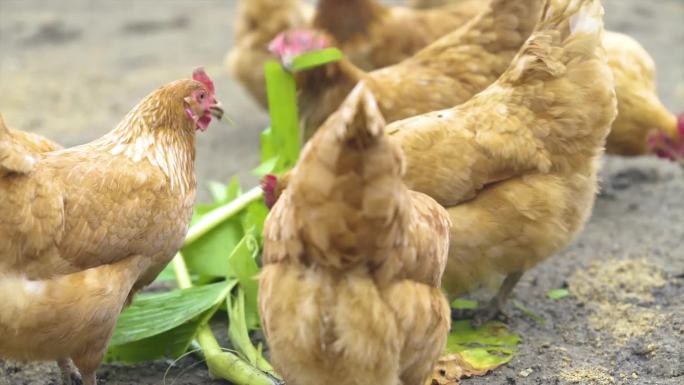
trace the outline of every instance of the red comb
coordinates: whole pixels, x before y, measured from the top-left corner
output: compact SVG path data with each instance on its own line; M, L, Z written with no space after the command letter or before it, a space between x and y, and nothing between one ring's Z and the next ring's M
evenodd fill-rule
M264 200L265 204L269 209L272 208L276 201L275 192L278 182L278 178L274 175L268 174L263 177L260 182L260 185L264 193Z
M215 88L213 82L206 73L202 67L199 67L193 71L192 79L199 82L203 84L211 94L215 94Z
M678 116L678 124L677 126L680 137L680 141L681 139L684 144L684 113L683 113Z
M328 47L330 43L326 37L316 30L302 29L294 29L278 34L270 43L268 47L269 51L281 58L288 57L295 57L307 52L323 49Z

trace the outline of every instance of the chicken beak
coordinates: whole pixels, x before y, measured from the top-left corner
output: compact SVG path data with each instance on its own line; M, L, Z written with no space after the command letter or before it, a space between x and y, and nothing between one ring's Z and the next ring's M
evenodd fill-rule
M223 118L224 112L224 111L220 102L216 100L216 103L209 108L210 112L217 120L221 120Z

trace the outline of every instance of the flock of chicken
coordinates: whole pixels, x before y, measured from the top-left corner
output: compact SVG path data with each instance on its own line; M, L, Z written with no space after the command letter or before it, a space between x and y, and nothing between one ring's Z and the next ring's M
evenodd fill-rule
M601 0L416 0L415 8L383 6L374 0L319 0L316 10L297 0L248 0L241 2L236 45L228 58L231 70L263 105L266 101L262 63L277 56L286 68L297 55L329 46L341 47L347 58L296 75L303 133L307 143L295 168L284 176L267 178L264 188L268 202L275 202L264 228L263 273L259 276L261 318L274 364L289 385L350 384L422 385L444 347L451 318L446 295L453 298L478 286L503 279L500 291L475 319L481 323L499 312L524 271L566 246L589 218L597 189L598 164L604 151L626 155L652 153L672 159L684 158L684 124L662 106L655 93L653 61L634 39L603 30ZM66 149L44 138L0 124L0 210L6 214L0 220L0 358L58 361L65 385L80 377L85 385L95 385L95 371L103 359L117 316L138 290L151 282L182 246L195 199L195 134L223 115L210 78L199 68L191 77L159 88L134 107L114 130L94 142Z

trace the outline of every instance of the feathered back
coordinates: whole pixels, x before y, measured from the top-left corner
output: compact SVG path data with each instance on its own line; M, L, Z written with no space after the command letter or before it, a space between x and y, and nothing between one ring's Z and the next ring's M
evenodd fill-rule
M288 188L275 205L269 221L277 222L279 216L288 217L283 223L297 223L297 237L302 243L301 257L308 263L312 262L322 265L341 269L353 267L363 263L374 263L383 260L405 230L409 215L408 192L401 179L403 172L403 158L398 147L384 136L385 122L372 95L366 89L361 82L350 94L338 111L331 116L306 146L299 162L291 174ZM274 226L267 224L266 233Z

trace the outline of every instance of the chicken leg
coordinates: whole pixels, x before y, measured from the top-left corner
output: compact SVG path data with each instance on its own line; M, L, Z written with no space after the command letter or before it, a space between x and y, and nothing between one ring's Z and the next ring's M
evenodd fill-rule
M82 384L81 377L80 375L73 365L70 359L65 358L57 360L57 364L61 372L62 385L78 385Z
M491 299L489 303L482 308L478 309L472 322L474 327L480 327L486 322L491 320L504 313L503 308L514 288L521 278L523 274L522 272L515 272L517 273L512 273L506 276L496 295Z

